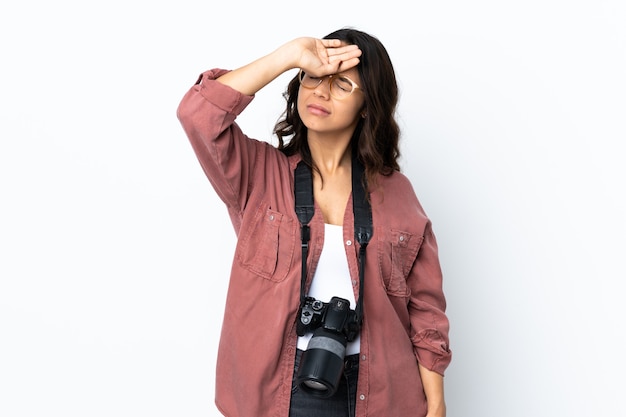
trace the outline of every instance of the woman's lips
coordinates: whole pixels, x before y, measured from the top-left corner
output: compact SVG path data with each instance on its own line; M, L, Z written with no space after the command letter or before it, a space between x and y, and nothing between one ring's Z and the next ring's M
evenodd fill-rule
M330 114L330 113L327 109L322 106L314 104L311 104L307 106L310 113L316 115L325 116Z

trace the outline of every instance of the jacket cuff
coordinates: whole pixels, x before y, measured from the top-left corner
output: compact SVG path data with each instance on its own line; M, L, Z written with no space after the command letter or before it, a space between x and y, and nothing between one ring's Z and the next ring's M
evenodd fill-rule
M247 107L249 103L253 100L254 96L246 95L215 80L221 76L231 71L229 70L215 68L202 73L196 82L196 87L203 98L224 111L238 115Z
M435 329L426 329L415 335L412 339L414 350L418 363L430 370L443 376L452 358L452 354L447 341L440 332Z

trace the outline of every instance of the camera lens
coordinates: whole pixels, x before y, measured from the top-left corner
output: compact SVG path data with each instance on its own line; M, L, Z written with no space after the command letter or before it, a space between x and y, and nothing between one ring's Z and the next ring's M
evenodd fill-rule
M343 372L346 343L346 338L342 335L323 328L318 328L314 333L308 345L307 349L303 352L296 382L302 390L312 395L326 398L332 396L336 391L340 381Z
M307 381L303 381L303 384L312 389L317 390L323 390L321 391L328 389L325 385L319 382L312 380L305 380Z

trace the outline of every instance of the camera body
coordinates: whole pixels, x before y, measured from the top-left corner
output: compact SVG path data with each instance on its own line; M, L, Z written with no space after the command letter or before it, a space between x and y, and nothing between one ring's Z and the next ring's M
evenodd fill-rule
M338 297L332 297L328 304L311 297L307 297L302 304L298 316L296 331L299 336L313 331L313 335L309 342L307 349L302 356L296 382L299 387L310 394L320 397L330 397L335 393L343 372L346 347L347 343L355 340L360 330L360 324L356 312L350 309L350 304L348 300Z
M344 335L348 343L355 340L359 332L359 326L355 311L349 308L350 304L348 300L338 297L333 297L327 304L312 297L306 297L304 302L299 311L296 329L298 336L303 336L308 332L313 332L320 326L329 331Z

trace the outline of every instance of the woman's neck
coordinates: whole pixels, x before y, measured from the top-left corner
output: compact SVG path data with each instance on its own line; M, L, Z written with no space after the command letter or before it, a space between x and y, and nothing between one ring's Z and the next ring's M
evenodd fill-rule
M312 161L324 178L332 177L338 174L345 174L345 170L351 171L351 155L350 138L342 140L335 137L331 139L318 137L316 138L309 138L309 148L311 152Z
M352 189L351 175L352 171L351 151L349 146L320 146L310 143L311 157L316 168L313 175L313 184L314 198L322 213L325 223L337 225L342 225L347 203Z

